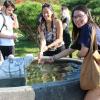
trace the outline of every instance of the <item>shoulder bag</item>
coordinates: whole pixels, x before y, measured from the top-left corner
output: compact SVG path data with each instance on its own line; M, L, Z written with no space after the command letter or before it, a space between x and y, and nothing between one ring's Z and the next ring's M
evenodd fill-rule
M96 39L96 30L93 26L92 29L91 42L89 51L87 55L84 59L81 67L80 80L80 85L81 89L86 90L90 90L100 87L100 55L98 51Z

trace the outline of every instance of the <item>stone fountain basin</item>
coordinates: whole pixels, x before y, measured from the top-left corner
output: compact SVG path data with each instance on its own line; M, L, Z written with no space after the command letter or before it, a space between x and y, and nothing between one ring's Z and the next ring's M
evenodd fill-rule
M66 77L69 77L69 80L66 80L66 78L63 80L58 81L54 82L40 83L34 84L33 82L32 86L31 86L34 92L34 98L31 99L34 100L84 100L85 91L81 90L80 87L79 79L80 77L80 70L76 72L74 72L70 75ZM0 79L0 87L10 87L8 88L12 87L10 88L14 87L19 87L19 91L21 89L23 85L26 86L25 83L25 77L15 77L17 78ZM79 69L80 69L82 62L82 60L75 59L69 58L63 58L58 60L57 59L54 63L60 64L63 63L73 63L79 65ZM13 94L12 92L13 92L12 90L10 94L14 95ZM22 94L25 96L28 94ZM15 89L15 91L17 91L16 88ZM19 82L18 83L18 84L15 83ZM2 90L1 93L3 93ZM15 100L17 100L16 98ZM34 65L34 62L33 63Z

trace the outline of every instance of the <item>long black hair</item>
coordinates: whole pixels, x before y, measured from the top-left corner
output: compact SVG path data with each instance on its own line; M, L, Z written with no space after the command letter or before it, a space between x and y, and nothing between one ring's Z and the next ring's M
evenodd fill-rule
M48 8L53 12L52 17L54 17L54 11L52 6L48 3L44 3L43 5L42 3L42 12L43 10L43 9L47 7ZM42 17L42 22L46 21L45 20L43 16L43 14L41 15Z
M48 3L44 3L42 6L42 11L43 13L43 9L47 7L48 8L53 12L52 17L52 18L56 18L54 15L54 11L52 6ZM40 25L42 26L42 24L45 24L46 30L47 32L47 26L45 18L44 19L42 12L41 14L41 18L42 16ZM51 27L53 30L53 21L52 19Z

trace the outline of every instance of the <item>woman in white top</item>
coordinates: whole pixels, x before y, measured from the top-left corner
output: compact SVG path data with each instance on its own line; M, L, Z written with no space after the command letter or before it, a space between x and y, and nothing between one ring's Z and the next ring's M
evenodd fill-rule
M16 38L16 34L13 33L13 28L18 28L19 27L17 18L16 14L13 13L15 9L15 5L11 2L12 1L6 0L3 5L2 11L0 13L0 49L3 55L4 59L10 55L11 54L13 54L13 50L15 43L14 45L14 41Z

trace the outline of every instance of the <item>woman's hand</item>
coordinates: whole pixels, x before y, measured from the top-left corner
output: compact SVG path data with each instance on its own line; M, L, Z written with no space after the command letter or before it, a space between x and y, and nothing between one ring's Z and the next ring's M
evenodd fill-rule
M9 36L8 35L8 39L12 39L16 40L17 36L18 35L14 33L13 35Z
M18 36L17 34L19 33L14 33L13 35L13 39L15 40L19 37Z
M17 19L17 15L13 13L12 12L11 16L13 20L16 20Z
M48 50L48 46L45 46L43 49L44 52Z
M54 62L54 56L49 56L45 58L44 57L44 61L50 63Z
M38 55L38 63L44 63L43 58L42 60L43 56L43 52L40 52Z
M13 23L13 28L17 29L18 27L19 29L19 23L18 22L17 15L13 13L11 14L11 18L12 18L14 22Z
M39 55L38 58L38 63L44 64L45 63L50 63L54 62L54 60L53 56L47 56ZM40 58L40 56L41 56L41 57Z

